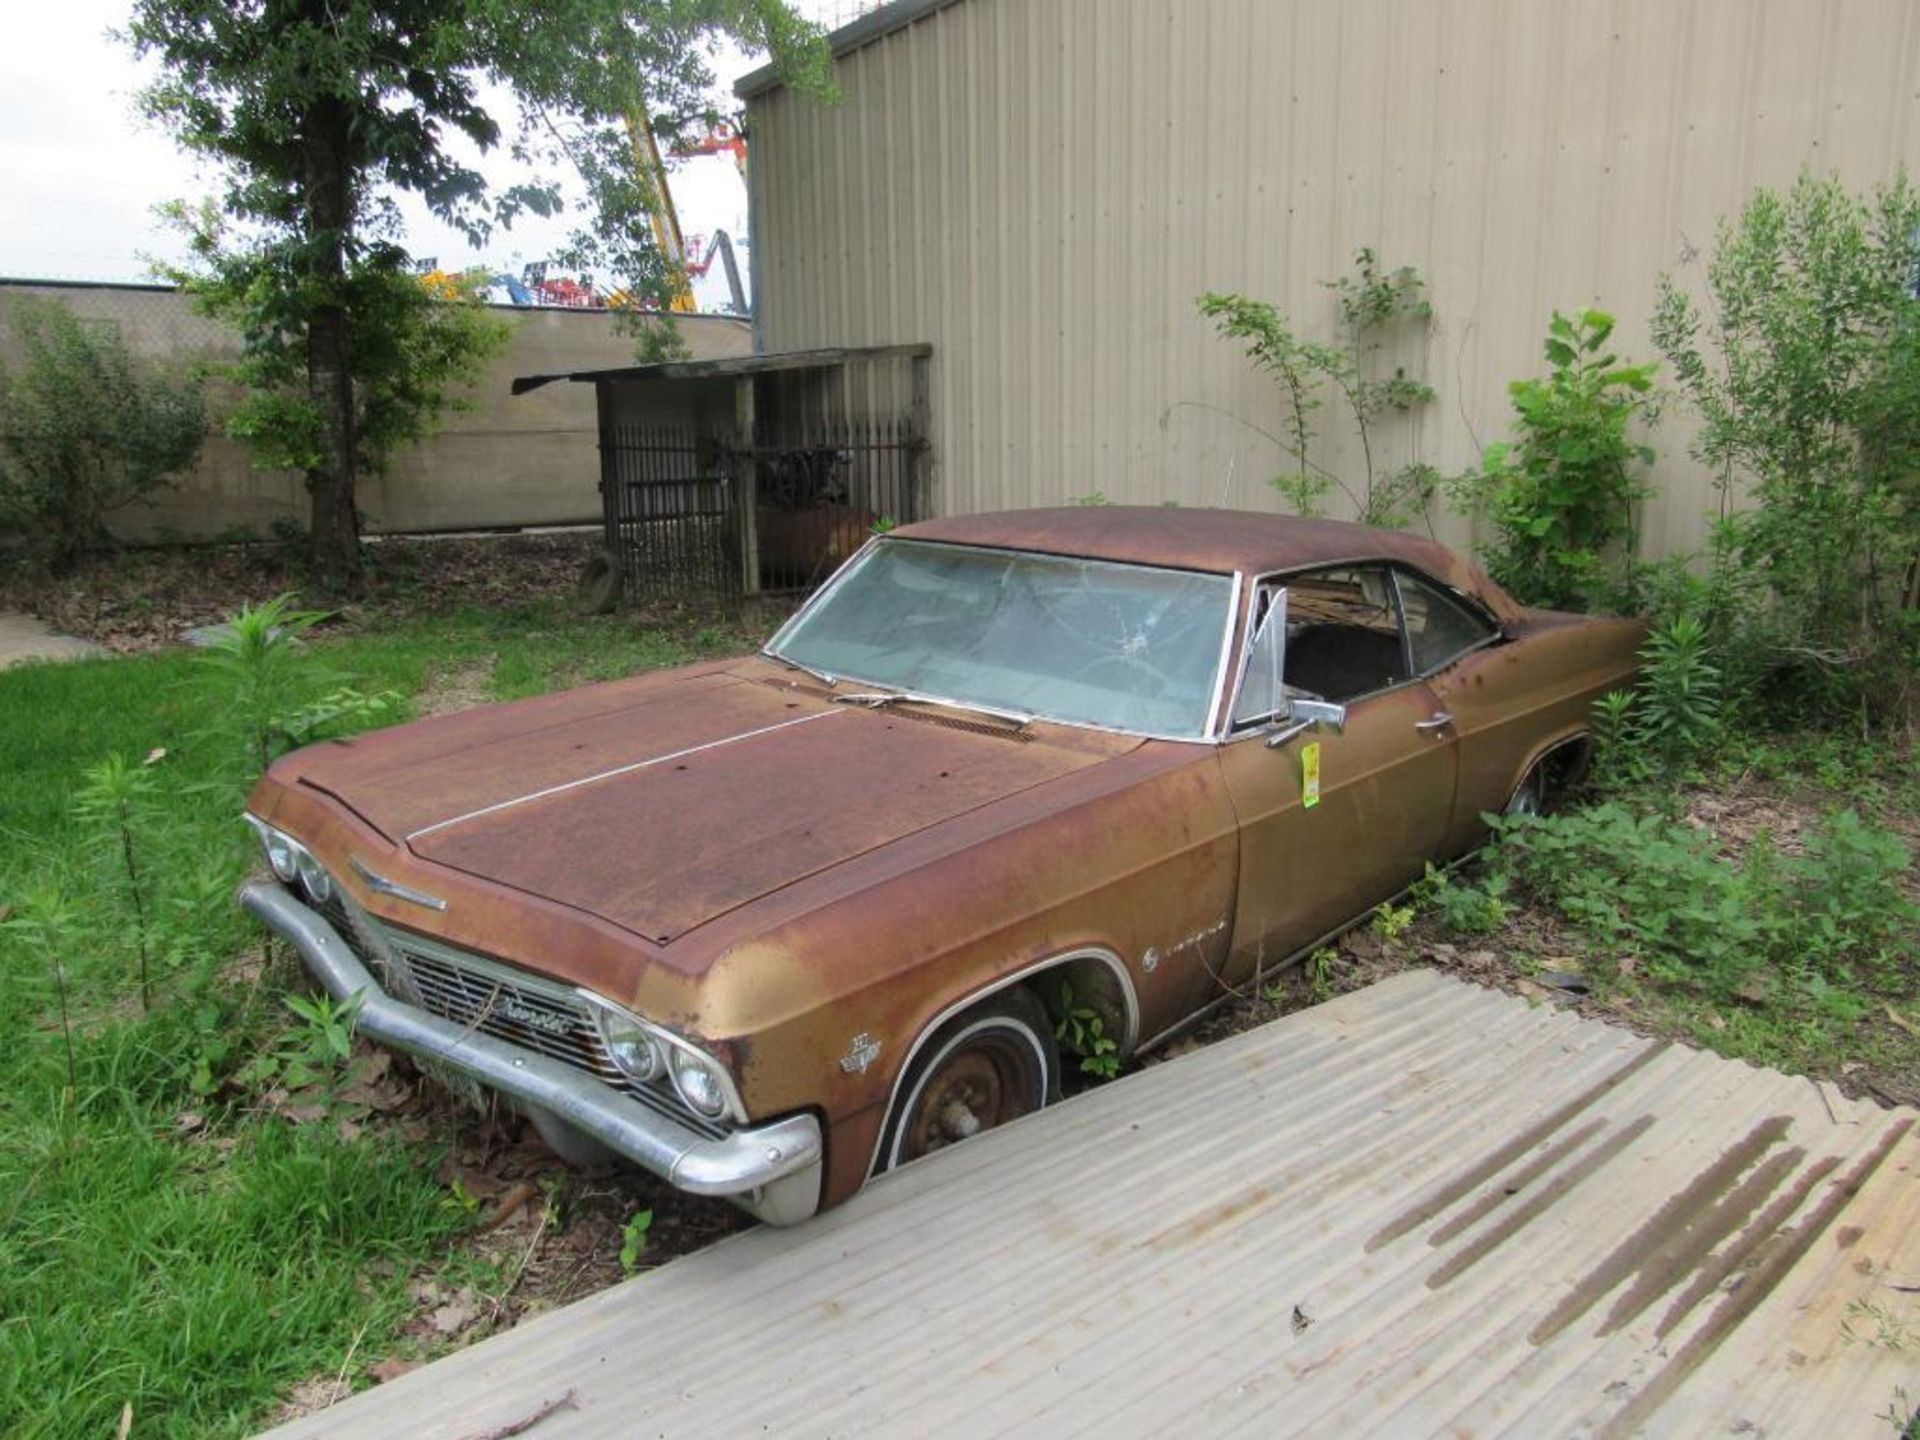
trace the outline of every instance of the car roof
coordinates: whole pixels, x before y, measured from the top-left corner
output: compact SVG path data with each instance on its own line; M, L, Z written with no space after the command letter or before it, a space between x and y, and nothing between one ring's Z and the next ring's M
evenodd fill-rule
M1257 575L1343 562L1390 561L1420 569L1482 602L1500 618L1516 618L1520 610L1483 572L1452 550L1424 537L1346 522L1266 513L1178 507L1072 506L945 517L903 526L891 533L902 538L1067 555L1212 572Z

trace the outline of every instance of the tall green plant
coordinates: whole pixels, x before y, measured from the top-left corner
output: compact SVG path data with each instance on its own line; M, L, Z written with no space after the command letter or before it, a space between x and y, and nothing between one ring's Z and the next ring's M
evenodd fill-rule
M57 569L68 568L81 553L104 538L106 518L116 510L147 497L193 466L201 447L206 423L200 386L188 379L136 365L114 324L83 321L62 303L17 296L7 305L7 317L23 359L14 370L0 364L0 519Z
M1278 443L1294 458L1296 469L1274 476L1270 482L1302 515L1317 515L1328 492L1338 486L1362 523L1397 526L1413 523L1424 513L1438 483L1434 468L1417 462L1389 469L1382 460L1380 424L1389 415L1410 413L1434 398L1431 388L1401 367L1386 369L1381 356L1397 327L1428 324L1432 314L1422 278L1412 267L1385 268L1370 248L1356 252L1355 274L1324 283L1336 296L1343 343L1331 344L1303 338L1279 306L1233 293L1207 292L1197 299L1200 314L1214 321L1222 337L1240 341L1250 362L1279 382L1285 410L1285 430ZM1317 437L1314 414L1323 407L1327 390L1337 396L1351 423L1360 448L1364 483L1358 491L1312 457Z
M147 766L132 764L117 752L87 770L74 802L74 814L96 826L110 846L117 852L133 912L138 961L139 988L143 1010L151 1011L152 989L148 904L138 842L139 828L154 793L153 773Z
M1514 382L1508 387L1515 408L1514 439L1487 448L1480 473L1466 478L1466 497L1484 507L1496 536L1482 551L1491 573L1523 603L1570 609L1588 609L1611 578L1622 581L1630 567L1636 503L1647 490L1640 470L1653 461L1653 451L1635 438L1634 430L1658 417L1651 380L1656 366L1623 364L1609 346L1615 324L1612 316L1590 307L1571 316L1553 313L1544 347L1548 376Z
M1920 601L1920 299L1916 299L1916 265L1920 263L1920 199L1905 178L1858 196L1837 180L1803 174L1790 191L1757 190L1735 222L1722 224L1706 272L1706 296L1697 300L1671 275L1662 279L1653 335L1702 421L1696 453L1719 472L1729 549L1744 568L1764 576L1768 597L1756 612L1733 616L1771 663L1815 682L1801 693L1828 699L1894 698L1910 680L1916 656L1913 610Z
M326 612L295 609L291 593L258 605L244 607L213 634L202 662L205 673L226 693L228 722L240 735L249 772L263 771L279 753L332 735L384 722L403 698L395 691L365 693L348 685L315 694L323 680L301 639L327 616Z

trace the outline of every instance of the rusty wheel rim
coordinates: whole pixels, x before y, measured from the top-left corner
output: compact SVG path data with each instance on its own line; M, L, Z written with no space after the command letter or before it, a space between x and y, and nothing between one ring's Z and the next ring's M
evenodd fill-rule
M1010 1031L982 1032L943 1059L920 1090L905 1123L899 1155L901 1161L913 1160L1034 1111L1042 1082L1038 1059L1022 1037Z

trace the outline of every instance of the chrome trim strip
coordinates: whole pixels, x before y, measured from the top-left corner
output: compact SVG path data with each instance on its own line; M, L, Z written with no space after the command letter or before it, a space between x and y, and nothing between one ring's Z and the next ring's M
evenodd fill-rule
M445 912L449 906L446 900L391 880L372 870L359 856L349 854L349 866L374 892L440 912Z
M1028 976L1080 959L1096 959L1107 965L1119 979L1127 1010L1125 1033L1119 1053L1124 1057L1134 1050L1140 1022L1139 1002L1131 974L1116 952L1101 946L1082 946L1030 964L976 989L939 1011L921 1030L909 1046L895 1074L867 1172L869 1180L874 1176L885 1137L886 1124L891 1118L903 1084L924 1044L947 1022L983 1000L1024 980Z
M618 767L557 785L551 786L440 821L409 833L404 838L408 843L425 836L465 822L654 766L825 718L832 711L821 711Z
M817 1209L824 1149L817 1117L805 1112L718 1138L704 1137L651 1110L587 1074L552 1059L436 1017L385 992L325 919L276 884L255 880L240 891L241 906L293 943L316 978L338 1001L362 996L356 1028L379 1043L447 1066L521 1102L550 1113L688 1193L727 1197L776 1224L795 1223Z
M1233 641L1239 628L1242 599L1248 592L1245 573L1235 570L1234 585L1213 680L1215 700L1208 717L1207 734L1216 741L1223 739L1230 722L1230 712L1227 707L1228 699L1237 692L1238 673L1232 662Z

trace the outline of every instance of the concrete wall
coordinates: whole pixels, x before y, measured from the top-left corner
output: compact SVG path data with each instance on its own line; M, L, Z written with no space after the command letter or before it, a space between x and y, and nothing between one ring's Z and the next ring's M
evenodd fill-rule
M894 12L915 18L839 60L844 103L827 109L774 86L751 96L757 287L764 349L932 341L936 504L953 513L1052 502L1098 490L1113 500L1280 508L1265 479L1294 465L1264 432L1283 427L1278 392L1194 308L1201 291L1228 289L1279 302L1306 335L1332 339L1337 315L1323 282L1347 272L1360 246L1425 274L1437 318L1396 358L1440 394L1408 427L1388 427L1388 453L1461 471L1509 426L1508 381L1538 372L1549 312L1594 304L1618 314L1624 355L1655 359L1646 330L1660 273L1675 269L1698 294L1715 229L1760 184L1789 185L1804 165L1865 187L1920 159L1920 0L968 0L921 3ZM1688 459L1684 418L1656 430L1658 496L1645 514L1645 548L1655 553L1696 546L1714 498L1710 478ZM1357 448L1334 434L1315 458L1358 480ZM1440 538L1464 541L1466 521L1446 517Z
M370 530L415 531L556 524L599 519L597 432L593 387L555 383L520 397L510 396L510 380L519 375L623 366L634 363L633 341L617 334L607 312L499 307L495 311L514 325L513 341L472 393L473 408L449 415L442 433L397 455L388 475L363 477L358 498ZM305 492L296 474L253 469L243 445L217 434L209 438L196 473L148 504L119 511L113 528L126 539L211 538L239 529L261 535L279 518L305 519ZM144 287L48 285L11 282L0 284L0 357L13 364L19 356L5 313L14 296L57 298L82 316L116 324L135 356L167 364L235 354L238 342L230 331L195 312L187 298L170 290ZM749 328L736 318L682 317L681 332L696 359L749 353Z

